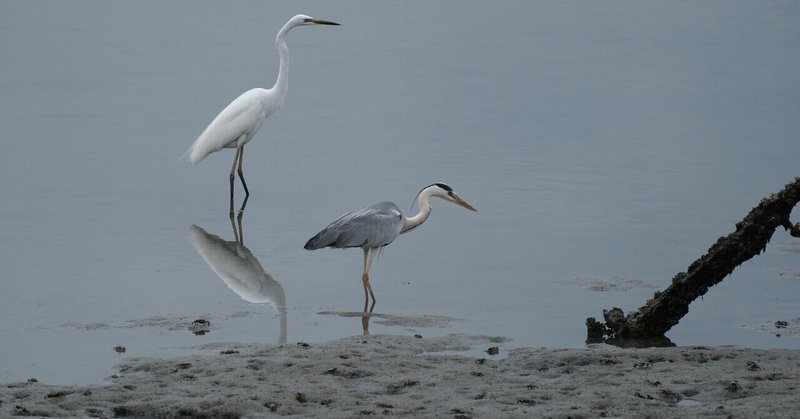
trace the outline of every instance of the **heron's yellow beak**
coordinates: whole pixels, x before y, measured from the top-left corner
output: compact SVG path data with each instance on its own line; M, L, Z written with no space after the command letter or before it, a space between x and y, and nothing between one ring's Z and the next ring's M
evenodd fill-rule
M468 203L459 197L454 193L449 194L453 198L453 202L463 207L472 211L477 212L477 210Z

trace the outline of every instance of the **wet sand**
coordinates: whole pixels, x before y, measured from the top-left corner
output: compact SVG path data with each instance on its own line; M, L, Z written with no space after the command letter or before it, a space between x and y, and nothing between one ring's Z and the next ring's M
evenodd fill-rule
M477 417L796 417L800 374L800 351L730 347L683 347L636 349L624 349L598 344L584 349L523 348L504 351L504 339L481 336L451 335L445 337L421 338L410 336L359 336L321 344L290 343L281 345L213 344L201 347L202 355L170 359L136 358L123 361L107 383L87 386L54 386L33 381L0 385L0 416L246 417L282 416L347 418L375 415L470 418ZM474 357L459 355L459 350L499 347L499 354Z

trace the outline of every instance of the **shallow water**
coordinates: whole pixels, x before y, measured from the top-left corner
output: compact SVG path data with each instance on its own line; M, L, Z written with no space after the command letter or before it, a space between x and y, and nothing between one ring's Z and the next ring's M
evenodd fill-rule
M389 199L408 209L421 187L442 180L479 210L473 213L441 201L426 224L386 248L373 266L372 279L378 302L368 332L434 335L449 333L489 334L512 338L507 346L584 346L584 319L613 306L634 310L728 231L762 198L796 177L800 118L800 57L795 53L800 7L794 3L554 2L306 3L302 6L256 2L190 2L165 3L5 2L0 5L0 197L0 382L36 378L50 383L95 382L113 373L112 365L123 356L163 356L194 351L194 346L215 341L280 342L323 341L362 333L361 251L304 251L304 242L343 211ZM799 336L761 326L798 318L800 243L779 230L765 253L745 264L698 302L668 336L676 345L737 345L800 348ZM242 220L243 247L237 248L228 212L228 173L234 153L225 149L194 167L177 159L227 102L253 86L271 87L277 72L274 32L298 11L342 23L340 27L295 28L288 37L291 59L288 101L248 146L243 167L252 193ZM194 224L229 252L216 257L250 261L240 276L258 279L231 286L198 251L190 229ZM210 332L197 337L187 327L197 317L211 320Z

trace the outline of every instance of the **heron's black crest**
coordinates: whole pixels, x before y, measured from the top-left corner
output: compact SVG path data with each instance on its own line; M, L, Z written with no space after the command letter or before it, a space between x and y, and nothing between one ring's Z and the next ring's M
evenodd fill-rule
M453 192L452 188L449 186L443 183L435 183L435 185L449 192Z
M438 182L427 186L419 191L412 204L412 209L414 205L419 197L419 196L424 190L429 188L433 186L437 186L442 189L443 189L448 192L448 194L452 195L453 191L451 187L443 183Z

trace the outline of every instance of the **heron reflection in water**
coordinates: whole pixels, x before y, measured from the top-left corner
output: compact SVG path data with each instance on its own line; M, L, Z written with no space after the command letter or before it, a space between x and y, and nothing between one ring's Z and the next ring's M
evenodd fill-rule
M230 219L235 241L227 241L206 231L201 227L194 225L190 225L190 239L194 247L213 271L217 274L227 286L246 302L257 304L271 304L279 321L279 334L278 343L286 343L287 329L286 298L282 285L266 273L257 259L248 248L244 246L242 223L243 211L235 219L232 213Z

